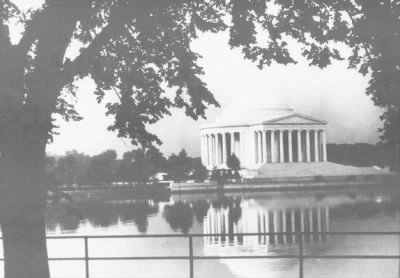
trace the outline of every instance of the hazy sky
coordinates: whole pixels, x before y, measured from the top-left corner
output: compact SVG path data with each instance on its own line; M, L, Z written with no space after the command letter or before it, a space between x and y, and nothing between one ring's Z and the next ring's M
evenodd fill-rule
M264 94L269 94L284 101L298 112L328 121L328 143L345 143L364 142L375 143L379 140L377 130L381 125L379 118L381 111L373 105L369 97L364 94L369 79L362 76L355 71L347 69L347 62L337 62L323 70L313 67L309 67L303 59L296 65L285 66L274 64L261 71L252 63L243 59L239 50L231 50L228 45L228 35L224 34L205 34L193 43L193 49L200 53L203 57L200 62L206 72L203 79L221 104L221 109L210 108L207 112L208 119L196 122L186 117L182 111L175 110L172 116L165 119L150 128L165 142L160 148L164 153L169 154L184 148L192 155L199 155L199 128L202 123L214 120L216 116L229 104L239 98L257 96ZM59 135L55 137L54 143L48 146L48 152L55 154L62 154L66 151L74 149L91 155L99 153L107 149L116 149L119 154L132 148L129 141L117 138L115 134L106 130L112 119L104 116L105 111L104 106L97 104L93 95L94 85L91 79L87 78L78 82L79 87L77 109L85 119L79 122L59 122ZM28 1L22 0L13 0L23 6L27 6L35 2L40 4L41 0ZM292 49L296 52L297 46L293 45Z

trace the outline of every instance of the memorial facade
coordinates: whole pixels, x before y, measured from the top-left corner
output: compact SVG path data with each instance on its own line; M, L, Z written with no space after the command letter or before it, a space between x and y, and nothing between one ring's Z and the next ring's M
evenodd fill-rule
M242 168L251 169L257 169L267 163L306 163L327 161L326 141L326 128L327 122L310 116L299 113L272 98L265 96L261 99L246 99L234 102L217 117L214 123L205 124L201 126L201 158L203 163L208 169L221 168L227 168L227 161L230 155L234 155L239 159Z

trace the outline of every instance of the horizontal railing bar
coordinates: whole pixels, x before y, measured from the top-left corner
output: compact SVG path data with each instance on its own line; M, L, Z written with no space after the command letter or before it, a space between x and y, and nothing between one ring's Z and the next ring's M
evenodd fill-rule
M186 260L190 258L187 256L170 256L172 257L166 256L142 256L138 257L91 257L90 256L89 261L108 260Z
M303 259L400 259L400 255L303 255ZM284 259L299 258L299 255L267 255L263 256L193 256L192 258L196 260L221 259ZM189 256L141 256L139 257L90 257L89 259L90 261L103 260L166 260L186 260L190 258ZM70 261L85 260L85 257L66 257L64 258L48 258L48 260L53 261ZM3 258L0 258L0 262L4 260Z
M303 259L400 259L400 255L394 256L396 255L342 255L344 256L338 255L323 255L319 256L315 255L303 255ZM278 256L270 255L265 256L195 256L192 258L197 259L252 259L280 259L299 258L299 255L276 255Z
M321 256L315 255L303 255L303 258L306 259L400 259L400 255L319 255Z
M285 259L298 258L298 256L296 255L279 255L275 256L271 255L268 255L264 256L194 256L193 258L197 260L219 259Z
M192 258L196 260L209 259L269 259L275 259L294 258L298 258L298 256L294 255L282 255L280 256L192 256ZM186 260L190 258L189 256L175 256L169 257L165 256L159 257L145 256L147 257L93 257L88 259L91 260L163 260L176 259L181 260Z
M115 238L178 238L199 237L222 236L226 236L229 234L200 234L196 233L194 234L156 234L134 235L80 235L58 236L47 236L46 239L82 239L86 238L90 239ZM311 235L309 234L318 235L380 235L400 235L400 231L391 231L381 232L377 231L369 232L360 232L354 231L356 232L280 232L258 233L235 233L234 236L259 236L263 235L267 236L280 235Z

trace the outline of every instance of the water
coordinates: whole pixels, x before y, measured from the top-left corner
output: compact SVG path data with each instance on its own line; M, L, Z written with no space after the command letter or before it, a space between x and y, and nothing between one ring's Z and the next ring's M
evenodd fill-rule
M400 243L398 236L344 235L310 235L309 231L332 232L363 231L400 231L400 195L394 189L355 190L289 192L254 192L223 195L210 195L204 194L171 196L164 194L151 198L137 198L128 194L119 197L107 196L101 201L92 200L71 205L60 204L48 206L47 215L47 228L49 235L116 235L139 234L202 233L222 233L224 236L199 238L194 239L194 255L200 256L263 255L283 255L298 254L298 239L289 234L277 237L260 236L242 237L237 233L259 233L271 231L285 232L304 230L306 234L304 238L305 253L309 255L398 255ZM223 260L199 260L194 263L195 277L298 277L298 259L225 259ZM188 256L188 241L184 238L123 239L92 239L89 243L89 253L90 257L135 256ZM304 265L304 277L399 277L399 261L394 259L346 259L307 259ZM187 260L145 261L90 261L90 272L92 277L189 277L189 265ZM79 239L48 240L50 257L82 257L84 253L83 241ZM78 261L70 262L50 262L53 277L84 277L84 262Z

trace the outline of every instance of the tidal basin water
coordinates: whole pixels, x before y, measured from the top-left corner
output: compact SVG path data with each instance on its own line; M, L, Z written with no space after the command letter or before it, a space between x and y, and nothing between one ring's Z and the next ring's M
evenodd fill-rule
M327 232L380 231L400 231L400 200L398 191L390 188L373 189L288 192L257 192L211 195L203 194L181 195L156 194L151 198L138 198L135 194L120 196L107 196L100 200L92 200L70 204L49 205L46 215L48 235L116 235L196 233L221 233L220 237L195 238L193 244L195 256L293 255L298 253L298 245L291 233L280 236L261 236L241 237L240 233L251 233L305 231L304 246L305 254L318 255L398 255L400 246L399 236L389 235L309 235L310 231ZM194 277L298 277L298 259L245 259L198 260L194 262ZM130 238L106 239L89 239L89 257L164 256L188 256L187 238ZM304 277L399 277L400 261L395 259L305 259L304 264ZM156 260L114 261L90 261L90 277L189 277L189 264L187 260ZM49 239L48 243L49 257L82 257L84 253L83 239L69 239L55 240ZM54 261L50 263L53 277L85 277L84 261Z

